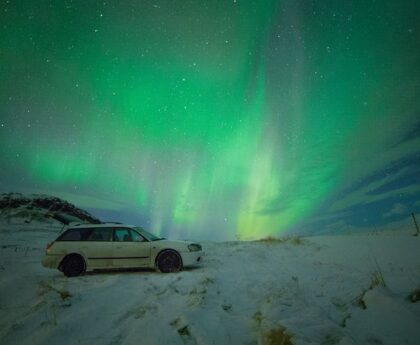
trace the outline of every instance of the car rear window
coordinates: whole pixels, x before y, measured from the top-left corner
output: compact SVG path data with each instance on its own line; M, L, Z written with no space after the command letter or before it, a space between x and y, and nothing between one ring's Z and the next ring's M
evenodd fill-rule
M76 229L69 229L58 238L57 241L110 241L112 236L112 228L78 228Z
M58 238L57 237L57 241L81 241L82 239L82 234L81 230L83 229L69 229Z

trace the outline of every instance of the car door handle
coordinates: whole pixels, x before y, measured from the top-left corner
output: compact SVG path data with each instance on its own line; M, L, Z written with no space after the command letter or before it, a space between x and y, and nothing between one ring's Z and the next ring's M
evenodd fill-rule
M118 246L115 248L120 249L122 248L122 246Z

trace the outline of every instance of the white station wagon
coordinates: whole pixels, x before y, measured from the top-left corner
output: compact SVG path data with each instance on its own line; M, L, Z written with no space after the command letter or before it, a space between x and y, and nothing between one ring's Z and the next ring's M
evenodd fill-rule
M156 236L140 228L116 223L106 223L104 224L85 224L70 226L58 236L56 240L47 245L46 252L42 262L43 266L60 270L68 277L80 275L84 272L99 269L122 268L153 268L161 272L176 272L187 266L199 264L204 253L200 244L182 241L170 241Z

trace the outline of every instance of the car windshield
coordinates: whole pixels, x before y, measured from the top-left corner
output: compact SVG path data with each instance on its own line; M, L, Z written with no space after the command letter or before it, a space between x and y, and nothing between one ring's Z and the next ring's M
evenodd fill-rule
M143 229L139 227L137 227L133 228L147 239L150 241L153 241L162 240L163 238L158 237Z

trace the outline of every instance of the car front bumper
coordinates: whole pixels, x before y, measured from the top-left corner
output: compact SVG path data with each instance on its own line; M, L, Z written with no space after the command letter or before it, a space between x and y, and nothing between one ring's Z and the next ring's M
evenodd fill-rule
M197 265L201 263L203 259L204 253L203 251L197 251L193 252L184 252L180 253L182 257L183 265L184 266L190 266Z

